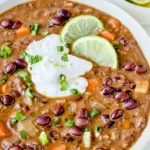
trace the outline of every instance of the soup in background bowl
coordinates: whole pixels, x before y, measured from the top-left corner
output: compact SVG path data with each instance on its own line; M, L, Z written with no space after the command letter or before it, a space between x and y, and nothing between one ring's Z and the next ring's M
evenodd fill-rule
M42 150L72 150L81 150L85 149L94 150L118 150L129 149L134 145L132 149L141 150L147 142L149 137L148 132L150 126L148 122L149 114L149 102L150 98L149 91L149 82L150 78L149 61L149 38L140 25L127 14L115 6L103 1L100 3L96 1L87 1L76 1L38 0L31 2L16 6L0 15L0 44L1 48L0 53L0 61L1 65L0 74L1 83L0 88L0 149L9 150L33 149Z

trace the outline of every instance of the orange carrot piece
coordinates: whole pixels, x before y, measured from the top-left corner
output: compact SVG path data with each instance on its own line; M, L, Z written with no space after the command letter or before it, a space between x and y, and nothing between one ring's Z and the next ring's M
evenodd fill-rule
M46 150L66 150L66 146L64 144L60 144L52 147L50 147Z
M0 138L5 137L10 135L8 129L6 128L2 122L0 122Z
M123 123L123 128L125 129L129 129L130 127L130 121L128 120L124 120Z
M19 36L23 36L31 34L30 33L30 29L26 26L21 26L20 28L16 30L16 35Z
M90 79L88 80L88 84L87 91L91 93L93 93L97 90L95 89L99 89L101 87L101 83L99 79L95 78Z
M7 91L8 85L6 84L2 85L0 85L0 92L2 93L6 93Z
M114 34L111 33L107 31L103 31L99 33L99 35L105 38L110 41L114 41L115 39L115 38Z

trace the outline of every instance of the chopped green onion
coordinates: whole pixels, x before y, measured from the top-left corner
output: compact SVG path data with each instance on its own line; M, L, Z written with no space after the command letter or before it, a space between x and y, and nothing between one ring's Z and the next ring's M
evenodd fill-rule
M34 94L32 90L32 87L31 89L30 87L26 89L26 92L25 92L28 97L33 98L34 98Z
M30 70L32 70L32 67L30 67Z
M70 91L72 95L78 95L79 91L76 89L71 89Z
M23 79L26 84L26 85L30 87L32 84L32 83L29 77L27 76L26 75Z
M40 24L36 23L34 24L30 24L29 27L31 29L32 33L32 35L36 35L38 33L40 26Z
M94 109L90 114L90 117L92 117L96 116L100 114L99 110Z
M56 125L57 124L60 122L60 119L58 118L54 118L53 121Z
M113 41L112 44L115 49L118 49L119 47L119 42L115 41Z
M25 130L21 130L20 133L21 138L26 138L27 136L27 134Z
M26 119L27 117L22 114L21 112L17 111L16 114L15 119L18 121L22 121Z
M95 131L99 132L103 130L102 129L101 127L97 125L96 127L95 125Z
M64 47L62 46L57 46L57 51L59 52L63 52L64 51Z
M70 47L69 44L66 43L65 45L67 49L68 48Z
M17 71L17 76L24 78L24 77L28 75L25 71L19 71L18 73Z
M29 54L25 52L21 55L21 58L25 59L25 57Z
M67 119L66 124L65 122L65 126L70 127L74 125L75 123L73 119Z
M0 83L1 84L5 84L7 82L8 78L8 76L6 74L2 79Z
M47 145L49 142L47 134L43 131L43 133L42 131L39 138L42 144L43 145Z
M42 61L43 57L42 59L42 56L36 55L37 56L29 55L28 54L29 63L30 61L31 65L36 63Z
M12 54L12 50L8 45L4 44L5 45L2 45L0 53L0 57L5 58L11 55Z
M68 89L69 88L69 84L67 80L66 82L66 76L62 74L61 74L59 79L60 89L62 91L64 91Z
M47 31L43 31L41 34L44 36L47 36L49 33L48 29Z
M68 54L66 53L65 52L61 58L64 62L68 62Z
M66 81L66 76L63 74L61 74L59 79L60 79L61 82L62 80L65 81Z
M89 129L87 127L82 130L85 132L89 132Z
M17 122L16 118L12 118L11 123L12 121L12 123L14 126Z

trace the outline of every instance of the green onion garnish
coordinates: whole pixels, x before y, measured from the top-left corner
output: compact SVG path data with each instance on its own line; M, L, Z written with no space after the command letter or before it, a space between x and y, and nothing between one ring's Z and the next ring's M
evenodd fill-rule
M31 65L36 63L42 61L43 57L42 59L42 56L36 55L37 56L29 55L28 54L29 63L30 61Z
M25 76L29 76L28 75L25 71L19 71L18 73L17 71L17 76L24 78Z
M18 121L22 121L26 119L27 117L22 114L21 112L17 111L16 114L15 119Z
M31 31L32 35L36 35L38 32L40 28L40 24L36 23L34 24L30 24L29 27L30 28L32 32Z
M79 93L80 92L76 89L71 89L70 91L72 95L78 95Z
M89 129L87 127L82 130L85 132L89 132Z
M66 53L65 52L61 58L64 62L68 62L68 54Z
M48 29L47 31L43 31L41 34L43 35L41 36L47 36L49 33Z
M42 144L43 145L47 145L49 142L48 137L46 133L46 132L43 131L43 133L42 131L39 138Z
M66 124L65 122L65 126L70 127L74 125L75 123L73 119L67 119Z
M94 129L96 129L94 130L98 132L102 131L102 128L101 127L97 125L97 127L96 125Z
M5 84L7 82L8 78L8 77L9 76L5 75L0 82L0 84Z
M58 118L54 118L53 121L56 125L57 124L60 122L60 119Z
M29 54L25 52L21 55L21 58L25 59L25 57Z
M99 110L94 109L90 114L90 117L92 117L96 116L100 114Z
M0 57L5 58L11 55L12 54L12 50L8 45L4 44L5 45L2 45L0 52Z
M26 92L25 92L28 97L33 98L34 98L34 94L32 90L32 87L31 89L30 87L26 89Z
M58 52L63 52L64 51L64 47L62 46L58 46L56 47Z
M65 91L69 88L69 84L67 80L66 81L66 76L62 74L61 74L59 79L60 89L61 91Z
M16 118L12 118L11 123L12 121L12 123L14 126L17 122Z
M21 138L26 138L27 136L27 134L25 130L21 130L20 133Z

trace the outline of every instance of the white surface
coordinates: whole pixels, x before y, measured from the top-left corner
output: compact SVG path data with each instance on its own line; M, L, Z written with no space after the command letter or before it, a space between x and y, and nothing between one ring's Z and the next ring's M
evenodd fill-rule
M124 0L106 0L108 1L116 5L117 5L128 12L129 14L135 18L136 18L136 19L140 24L147 25L149 24L150 26L150 8L141 7L141 6L134 5Z
M143 52L149 63L150 63L150 39L149 37L141 26L131 17L125 12L123 11L119 8L109 3L105 0L74 0L83 3L85 3L103 11L119 19L124 25L128 27L138 42L143 51ZM142 135L138 141L134 146L134 147L130 149L135 150L150 150L150 122L149 120L147 127L144 131ZM14 3L10 3L10 0L5 0L6 4L3 4L2 6L2 1L0 1L0 10L5 8L6 10L8 7L8 5L14 5ZM25 1L26 0L13 0L15 1L20 1L18 2ZM112 0L115 1L124 1L122 0ZM143 17L145 17L144 15Z
M42 60L34 64L30 64L28 57L25 57L28 59L26 59L28 63L28 71L29 71L31 75L31 79L34 84L37 91L43 95L56 98L57 97L63 97L72 95L70 91L72 89L77 89L80 93L84 93L88 84L88 83L85 77L79 77L83 75L87 72L91 70L93 66L91 62L85 60L75 56L67 53L69 53L69 49L64 45L67 43L61 43L60 38L60 36L56 34L52 34L38 41L33 41L28 47L26 51L29 55L37 56L36 55L42 56ZM69 88L65 91L61 91L60 87L59 80L61 74L65 75L66 79L69 84ZM65 54L67 54L68 58L68 62L65 62L60 58ZM63 52L58 52L57 50L57 46L63 46L64 48ZM32 67L32 70L30 70L30 67Z

